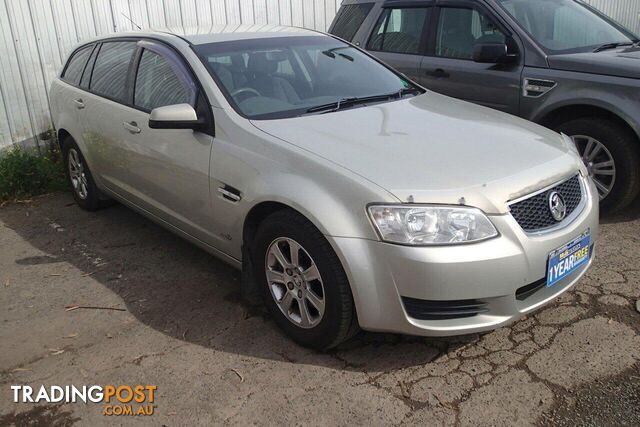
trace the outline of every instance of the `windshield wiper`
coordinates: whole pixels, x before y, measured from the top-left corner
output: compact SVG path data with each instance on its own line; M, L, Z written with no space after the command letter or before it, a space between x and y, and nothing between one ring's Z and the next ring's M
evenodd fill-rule
M614 49L618 47L625 46L631 46L634 44L631 42L619 42L617 43L607 43L600 46L593 50L594 53L600 52L605 50Z
M341 109L346 107L365 103L378 101L382 101L386 100L395 95L395 93L393 94L379 95L363 97L348 97L342 98L335 102L309 108L305 113L312 113L324 111L330 112L337 111Z
M401 98L405 96L405 95L414 94L422 94L423 92L422 90L417 87L413 86L413 87L404 88L400 90L396 93L396 97Z
M401 98L406 95L416 93L421 93L422 91L416 87L412 87L408 88L404 88L392 93L362 97L347 97L339 99L338 101L313 107L306 110L305 114L320 112L324 111L329 112L337 111L345 107L372 102L383 101L396 98Z
M336 47L334 48L323 51L322 50L322 54L332 59L336 59L336 54L352 62L355 61L353 57L343 53L337 52L342 49L349 48L347 47Z

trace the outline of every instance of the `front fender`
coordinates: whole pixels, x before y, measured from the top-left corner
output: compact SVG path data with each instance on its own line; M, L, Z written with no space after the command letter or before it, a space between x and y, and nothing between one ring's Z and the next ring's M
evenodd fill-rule
M603 94L602 98L571 98L563 99L553 103L546 104L539 110L531 120L537 123L543 123L549 118L553 117L554 112L567 107L591 107L607 111L623 120L633 130L636 135L640 136L640 123L633 119L631 112L629 110L630 106L620 104L619 99L615 99L609 94Z
M636 134L640 136L640 122L637 118L637 112L640 100L634 94L640 93L640 83L634 79L546 69L526 69L524 75L529 78L536 78L555 81L558 85L542 97L536 98L522 97L521 108L521 116L536 123L545 123L549 119L553 119L555 112L568 107L588 107L607 111L617 116L627 123Z
M307 178L296 175L283 174L272 178L267 182L262 182L256 197L253 201L252 208L264 202L276 202L287 206L299 212L315 225L326 236L377 239L376 235L367 217L366 210L367 201L359 197L353 197L347 194L349 188L329 188ZM277 191L284 188L288 189L284 194ZM290 185L295 182L295 186Z
M350 171L295 146L263 133L258 136L252 131L250 135L240 133L227 137L216 137L211 157L211 195L213 215L221 233L225 234L226 242L221 242L226 252L240 259L245 218L253 208L264 202L276 202L296 210L314 224L326 236L378 239L366 213L366 205L373 202L398 202L399 200L385 190ZM241 200L237 202L228 201L218 190L227 186L233 187L241 196Z

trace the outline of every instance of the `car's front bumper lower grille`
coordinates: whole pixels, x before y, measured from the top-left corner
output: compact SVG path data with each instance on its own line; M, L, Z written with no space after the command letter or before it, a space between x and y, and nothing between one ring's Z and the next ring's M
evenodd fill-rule
M546 287L546 281L547 283L546 277L535 282L517 289L516 294L516 299L519 301L524 301L535 294L542 289Z
M579 174L575 176L553 187L510 205L511 214L518 223L525 231L530 232L540 231L554 227L560 223L552 216L549 204L549 194L556 191L563 198L566 208L566 218L570 217L573 212L579 207L584 196Z
M486 303L476 300L438 301L424 300L405 297L401 297L406 311L409 316L415 319L422 320L447 320L472 317L488 311Z

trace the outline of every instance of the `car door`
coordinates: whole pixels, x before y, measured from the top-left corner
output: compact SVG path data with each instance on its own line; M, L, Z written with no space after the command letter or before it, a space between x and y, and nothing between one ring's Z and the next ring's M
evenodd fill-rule
M428 29L432 9L431 2L406 2L395 4L389 7L383 7L380 15L367 42L366 48L370 53L402 73L415 80L418 76L422 60L422 55L427 43Z
M422 60L419 82L428 88L440 93L493 108L513 114L518 114L520 98L522 66L521 50L515 37L488 9L476 2L453 0L443 0L438 3L434 27L428 49L428 54ZM474 62L473 57L474 47L479 43L506 43L510 55L519 55L518 60L508 64L490 64Z
M120 124L125 117L128 88L128 76L132 62L133 55L136 50L136 39L104 41L97 49L97 54L90 75L82 75L89 80L89 91L82 95L83 139L85 146L85 153L94 176L100 186L122 196L126 195L128 186L127 181L129 165L124 149L127 135Z
M198 111L199 116L210 122L210 117L202 117L210 113L210 109L194 78L178 53L160 42L140 41L132 74L130 105L118 126L126 132L125 154L129 167L127 180L131 202L194 237L216 247L218 239L212 232L209 179L209 163L213 137L209 133L188 129L153 129L149 127L149 117L152 110L159 107L187 103Z
M91 70L96 48L95 44L91 44L79 48L71 55L61 76L61 80L68 84L64 90L60 91L57 99L58 105L55 107L60 111L64 111L68 118L67 123L67 129L73 137L77 139L78 144L83 145L82 137L84 132L85 110L84 98L88 85L83 84Z

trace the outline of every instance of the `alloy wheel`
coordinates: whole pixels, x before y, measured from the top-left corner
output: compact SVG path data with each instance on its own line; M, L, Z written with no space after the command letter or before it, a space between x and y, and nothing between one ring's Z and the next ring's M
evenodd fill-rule
M69 176L75 193L83 200L87 198L88 194L88 183L84 165L78 152L75 148L70 148L68 154L68 162Z
M586 167L598 190L600 200L605 199L610 193L614 186L616 178L616 169L613 157L605 145L592 137L581 135L574 135L571 138L575 144L582 159Z
M281 237L274 240L267 249L265 260L265 270L268 286L271 294L278 307L288 320L297 326L307 329L312 328L319 324L323 317L325 309L325 293L322 278L316 264L309 254L299 243L292 239Z

